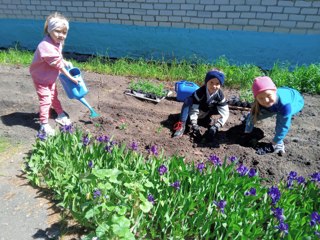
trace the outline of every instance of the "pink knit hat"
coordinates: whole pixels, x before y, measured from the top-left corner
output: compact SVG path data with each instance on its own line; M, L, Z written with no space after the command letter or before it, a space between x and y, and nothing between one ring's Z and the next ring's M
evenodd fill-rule
M259 77L255 78L252 86L252 90L255 98L259 93L260 93L266 90L277 90L277 89L271 78L267 76L261 76L263 77Z

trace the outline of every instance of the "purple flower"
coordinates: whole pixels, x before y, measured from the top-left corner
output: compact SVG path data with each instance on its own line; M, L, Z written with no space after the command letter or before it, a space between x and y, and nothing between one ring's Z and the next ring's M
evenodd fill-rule
M205 168L205 164L202 162L200 163L198 163L197 168L198 169L201 174Z
M97 198L101 196L101 191L99 189L95 189L97 190L94 190L93 194L94 198Z
M87 146L89 144L90 140L88 136L89 135L87 135L83 137L82 141L84 146Z
M167 171L167 167L165 165L161 165L158 170L160 175L164 175Z
M218 201L220 202L213 201L213 202L222 213L224 213L224 209L227 203L226 201L222 200Z
M242 164L241 163L237 169L236 168L237 172L241 175L239 176L243 176L247 174L248 170L249 169Z
M256 189L254 188L250 188L250 190L245 192L245 195L247 196L251 195L249 196L256 196Z
M157 146L155 145L151 146L151 149L150 150L153 155L157 156L158 154Z
M89 160L88 165L89 168L93 168L93 164L94 165L92 160Z
M297 175L297 172L293 171L291 171L288 176L287 179L290 180L295 180Z
M152 194L148 194L148 198L147 196L148 201L152 203L153 204L155 204L155 202L154 198Z
M280 200L281 194L278 188L276 187L271 186L273 187L269 188L268 194L271 198L272 200L272 204L274 205Z
M249 171L248 175L250 178L256 176L256 170L253 168L252 167Z
M281 222L283 222L284 218L283 209L281 208L272 208L273 213L276 218Z
M297 178L296 179L299 185L300 184L304 184L305 182L305 178L302 176L300 176Z
M177 181L171 184L171 186L175 188L177 190L181 189L180 188L180 181Z
M288 189L292 189L293 184L293 180L291 179L290 178L287 182L287 187Z
M230 162L232 163L236 161L237 159L237 157L236 156L233 156L229 157Z
M311 215L311 219L310 224L312 226L318 225L316 224L320 223L320 216L317 212L313 212Z
M320 172L316 172L312 174L311 177L311 181L313 181L320 182Z
M46 133L43 131L39 131L37 135L37 139L38 137L41 141L45 141L47 136L46 137Z
M106 142L106 143L110 141L110 138L109 137L105 135L106 136L100 136L95 139L99 142Z
M72 124L68 125L65 125L60 127L60 132L67 133L73 133L73 129Z
M133 151L137 151L138 149L138 144L136 142L132 142L130 146L131 150Z
M279 225L278 225L274 227L280 230L280 231L286 233L284 234L288 234L288 228L289 230L288 224L284 223L285 222L280 222Z
M222 164L222 163L219 157L215 155L210 155L208 159L213 165L214 163L214 166L221 166Z

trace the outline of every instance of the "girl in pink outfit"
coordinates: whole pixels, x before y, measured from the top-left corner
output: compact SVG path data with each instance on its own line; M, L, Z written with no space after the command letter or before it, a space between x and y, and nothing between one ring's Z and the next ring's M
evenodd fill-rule
M54 131L48 123L50 107L54 108L58 115L56 122L62 125L70 125L71 122L64 112L60 102L58 98L58 94L56 86L56 80L60 72L66 75L72 81L78 84L78 80L70 75L66 68L67 67L71 66L71 64L63 59L62 52L62 48L69 29L69 24L67 19L62 15L58 13L53 13L47 17L44 27L44 32L46 35L37 47L32 63L29 70L37 93L40 105L40 131L44 132L49 135L53 135Z

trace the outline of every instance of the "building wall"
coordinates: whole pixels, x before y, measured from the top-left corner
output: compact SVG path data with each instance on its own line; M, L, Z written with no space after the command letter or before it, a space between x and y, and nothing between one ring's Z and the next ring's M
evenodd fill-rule
M5 47L16 42L28 48L35 48L39 38L45 17L55 11L61 12L70 19L70 33L66 46L66 50L82 53L107 54L111 57L181 58L200 57L209 61L223 55L239 63L249 62L256 63L262 66L271 66L274 61L287 61L297 64L307 63L319 61L319 56L314 52L320 49L320 1L248 0L135 0L84 1L46 0L0 0L0 22L4 27L0 32L10 35L0 39L0 47ZM18 30L20 35L9 31Z

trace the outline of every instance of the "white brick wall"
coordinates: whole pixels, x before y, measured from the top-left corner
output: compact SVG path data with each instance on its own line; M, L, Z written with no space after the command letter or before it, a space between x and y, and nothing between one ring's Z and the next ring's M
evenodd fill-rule
M86 22L97 22L115 24L147 26L155 26L181 28L204 29L215 29L245 31L272 32L279 32L301 34L320 34L320 1L283 0L115 0L105 1L99 0L95 1L75 0L71 1L63 0L0 0L0 18L21 19L43 19L52 12L59 11L68 17L71 21Z

